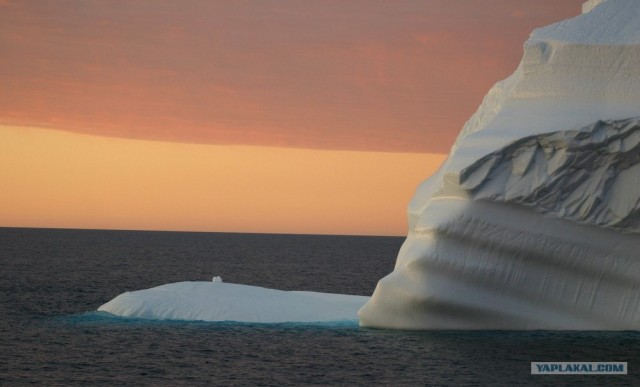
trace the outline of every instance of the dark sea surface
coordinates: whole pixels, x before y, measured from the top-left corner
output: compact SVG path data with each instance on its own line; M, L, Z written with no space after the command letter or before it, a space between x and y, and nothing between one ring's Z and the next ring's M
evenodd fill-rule
M124 291L189 280L208 280L219 274L224 281L282 289L370 295L378 279L391 271L403 238L372 237L112 231L27 229L0 228L0 385L74 385L396 385L640 385L640 334L636 332L554 332L462 331L416 332L364 329L352 325L254 324L152 321L118 318L95 312L98 307ZM629 375L530 376L530 361L628 361Z

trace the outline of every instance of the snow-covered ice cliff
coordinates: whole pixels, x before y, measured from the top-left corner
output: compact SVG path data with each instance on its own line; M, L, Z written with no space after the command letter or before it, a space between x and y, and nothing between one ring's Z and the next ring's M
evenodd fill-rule
M399 254L394 271L380 281L370 301L358 312L362 326L409 329L640 329L640 119L640 18L640 0L590 0L584 4L582 15L534 31L524 46L524 57L515 73L495 85L488 93L477 112L467 122L440 171L420 185L409 207L409 234Z

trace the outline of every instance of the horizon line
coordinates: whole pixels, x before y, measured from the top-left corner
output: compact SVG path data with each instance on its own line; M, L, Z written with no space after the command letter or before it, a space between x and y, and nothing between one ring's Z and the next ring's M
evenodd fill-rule
M279 232L236 231L215 231L193 230L182 230L138 229L95 228L71 227L59 227L15 226L8 226L0 225L0 229L19 229L42 230L56 230L79 231L106 231L129 232L155 232L178 233L205 233L228 234L245 234L268 235L288 235L311 236L325 236L348 237L373 237L396 238L406 238L406 234L398 235L362 234L349 234L313 233Z

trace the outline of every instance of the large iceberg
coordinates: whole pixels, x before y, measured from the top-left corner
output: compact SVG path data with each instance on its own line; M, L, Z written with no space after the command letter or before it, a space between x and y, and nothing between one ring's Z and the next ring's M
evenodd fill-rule
M468 120L440 171L420 185L409 207L409 232L392 273L380 280L371 299L359 312L361 326L408 329L640 329L640 119L640 10L640 0L590 0L584 4L582 15L534 31L524 46L524 57L514 74L493 86L476 113Z
M583 5L583 15L534 31L524 47L524 58L514 74L494 86L465 126L440 170L420 185L409 207L409 234L400 251L394 271L379 282L372 297L306 292L290 292L214 281L176 283L122 294L102 306L98 310L121 316L157 319L256 322L299 322L358 321L362 326L405 329L640 329L640 117L640 0L590 0Z

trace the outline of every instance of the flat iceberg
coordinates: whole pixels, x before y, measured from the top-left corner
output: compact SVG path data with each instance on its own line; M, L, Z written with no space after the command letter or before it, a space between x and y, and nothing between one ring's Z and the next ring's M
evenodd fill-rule
M221 282L220 277L214 277L213 282L182 282L168 284L148 289L124 293L103 305L97 310L119 316L147 319L205 321L215 322L230 321L252 323L278 323L293 322L302 323L358 321L357 312L370 297L303 291L285 291L253 286Z
M468 120L440 171L419 186L409 206L409 232L392 273L380 280L369 302L359 312L361 326L404 329L492 329L615 330L640 329L640 119L640 21L640 0L590 0L584 4L582 15L534 31L524 46L524 57L513 75L496 84L487 94L477 112Z

